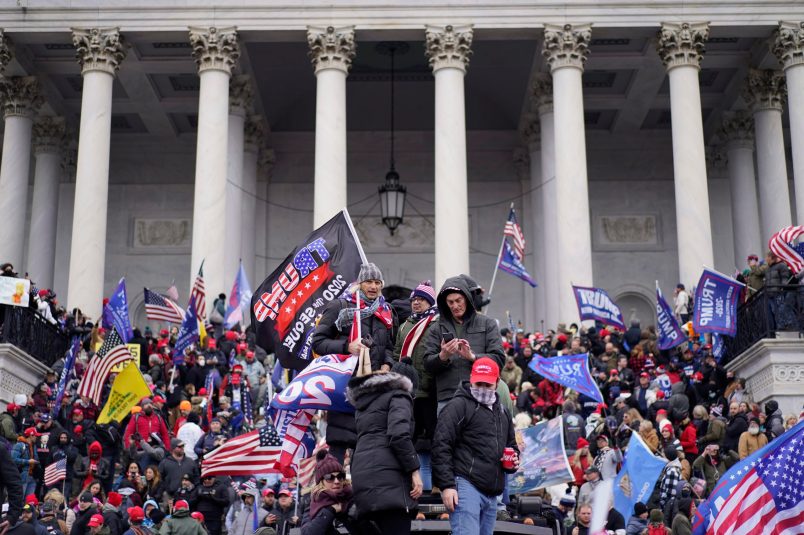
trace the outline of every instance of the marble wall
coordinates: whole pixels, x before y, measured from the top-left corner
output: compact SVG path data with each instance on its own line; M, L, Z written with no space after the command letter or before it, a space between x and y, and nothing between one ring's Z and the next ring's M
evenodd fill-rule
M652 322L655 281L659 281L665 294L670 294L678 278L676 225L669 132L660 131L625 140L607 132L589 132L588 140L590 208L594 229L592 242L595 282L621 301L626 319L633 315L646 323ZM105 287L110 293L120 276L126 275L135 323L143 324L142 286L162 291L175 282L184 303L192 278L188 237L192 220L194 139L186 135L170 142L145 138L113 143L112 149ZM369 257L383 268L387 283L409 286L433 276L433 133L403 132L398 135L397 168L410 193L405 226L392 238L380 222L376 191L387 170L387 133L358 132L349 134L349 209ZM531 236L533 209L523 201L528 195L529 182L520 180L512 157L519 138L512 132L472 132L468 134L471 273L484 287L490 283L510 200L514 201L530 244L536 242ZM271 141L277 155L265 202L267 221L265 254L257 258L258 276L251 283L254 288L312 228L313 137L307 133L274 134ZM501 319L509 309L513 318L539 329L542 313L525 305L534 302L529 287L507 274L499 273L488 313ZM709 180L716 262L715 267L729 273L734 269L728 183L723 177ZM66 267L69 263L73 184L61 184L55 289L63 298L66 294ZM572 199L560 199L559 213L573 209ZM552 251L535 251L530 247L527 254L545 254L550 260ZM92 209L79 203L76 209ZM541 274L531 273L538 282Z

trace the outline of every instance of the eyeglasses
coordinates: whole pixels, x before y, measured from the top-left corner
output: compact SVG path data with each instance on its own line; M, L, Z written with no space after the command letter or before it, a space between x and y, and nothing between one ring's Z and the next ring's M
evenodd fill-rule
M336 479L340 481L345 481L347 475L343 472L337 472L339 473L334 473L326 474L323 479L328 482L331 482Z

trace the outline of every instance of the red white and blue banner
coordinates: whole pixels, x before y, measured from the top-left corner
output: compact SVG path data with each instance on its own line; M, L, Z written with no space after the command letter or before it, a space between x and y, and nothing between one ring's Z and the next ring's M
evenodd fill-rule
M572 287L581 320L593 320L625 331L625 324L620 309L603 289L591 287L582 287L573 285Z
M300 409L310 409L352 413L356 410L346 399L345 393L348 382L351 378L358 361L358 356L326 355L317 358L306 368L293 378L286 387L276 394L271 401L271 406L277 409L291 410Z
M754 533L789 535L801 533L804 525L804 478L801 473L804 465L804 421L798 424L759 450L733 466L720 478L709 498L698 506L693 523L693 535Z
M529 365L535 372L552 381L586 395L599 402L604 402L603 396L590 372L588 354L565 355L547 358L535 354Z
M255 327L258 345L269 353L275 353L282 366L287 369L303 370L312 360L312 337L317 319L326 304L338 298L357 277L361 264L365 258L347 212L343 210L307 237L257 289L251 300L251 324Z
M528 428L516 431L516 441L521 452L519 468L510 478L509 486L510 494L520 494L538 489L569 482L574 479L564 447L562 417L558 416L550 420L542 421Z
M672 309L663 297L662 293L657 280L656 289L656 293L657 305L656 303L658 346L660 350L669 350L685 342L686 338L683 331L676 320Z
M104 323L110 320L111 324L106 327L114 326L117 330L124 343L128 343L133 337L133 330L130 322L128 305L125 282L124 276L120 280L117 288L110 298L103 311Z
M225 318L224 327L228 329L238 324L243 322L243 310L249 310L251 299L253 294L241 260L240 263L238 273L233 284L232 289L229 296Z
M696 332L709 332L735 336L737 328L737 307L743 284L711 269L705 268L696 288L693 321L693 327Z

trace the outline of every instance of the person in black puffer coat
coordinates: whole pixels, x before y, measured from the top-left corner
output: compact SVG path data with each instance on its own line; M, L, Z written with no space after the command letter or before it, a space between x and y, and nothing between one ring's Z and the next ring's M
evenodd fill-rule
M413 421L412 383L408 378L396 373L380 373L352 378L347 391L347 398L357 410L355 416L358 436L356 449L352 457L351 470L354 493L358 516L372 520L384 534L410 533L410 513L417 508L417 499L422 493L423 484L419 471L419 460L412 441Z
M339 299L334 300L326 305L312 338L312 349L317 355L338 354L359 354L361 345L369 347L372 370L390 371L394 363L393 352L397 326L396 316L390 305L384 301L381 291L384 283L382 273L376 265L370 263L362 265L358 278L359 286L355 292L347 292ZM355 447L357 437L353 414L329 412L327 416L326 441L333 456L343 463L346 449ZM360 292L361 310L361 330L362 340L349 343L349 339L356 305L356 292Z
M732 402L729 409L729 419L727 423L722 445L726 453L733 452L738 452L739 436L748 430L748 421L745 415L739 410L739 406L736 402Z
M442 411L438 419L432 451L433 484L442 490L442 500L450 514L450 520L453 533L465 532L465 526L479 522L479 534L492 534L496 517L496 497L504 491L505 473L514 473L519 463L515 460L512 467L504 470L501 461L505 448L511 448L518 454L511 414L500 404L496 390L500 370L491 358L479 358L473 366L469 382L464 382Z

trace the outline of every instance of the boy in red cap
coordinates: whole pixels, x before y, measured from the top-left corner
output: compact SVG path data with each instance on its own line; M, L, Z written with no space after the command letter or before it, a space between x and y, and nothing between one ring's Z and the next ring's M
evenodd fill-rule
M474 361L468 383L464 381L439 415L432 452L433 458L433 484L442 490L442 500L449 513L452 531L456 533L474 532L483 535L491 535L494 529L497 511L497 496L503 492L505 481L505 473L514 473L518 465L518 452L511 415L500 403L496 391L500 368L492 358L482 357Z

